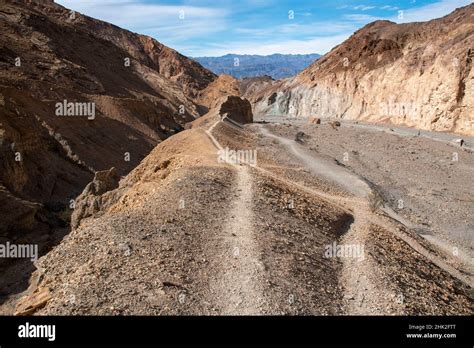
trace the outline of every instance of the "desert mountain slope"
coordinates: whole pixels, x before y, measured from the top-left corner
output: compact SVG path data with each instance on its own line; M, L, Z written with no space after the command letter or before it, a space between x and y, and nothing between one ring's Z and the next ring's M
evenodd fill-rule
M44 232L40 225L47 229L58 226L49 215L51 211L60 216L61 226L66 226L71 202L93 178L95 172L116 168L117 175L122 176L134 168L159 142L184 129L185 124L200 116L200 108L194 97L217 77L198 64L153 39L126 31L110 24L75 13L51 1L9 1L0 1L0 181L2 202L14 202L0 207L2 223L1 233L12 233L17 237L33 229ZM58 110L58 104L66 105Z
M36 263L37 269L25 297L16 304L17 314L80 315L132 315L303 314L307 315L368 314L464 314L470 312L469 286L452 275L445 266L438 266L438 258L425 251L419 236L384 216L370 210L365 200L355 196L300 167L306 165L267 134L271 131L259 125L240 126L226 119L216 108L195 122L192 127L160 143L115 189L95 196L103 202L100 210L88 216L53 250ZM327 246L337 243L361 243L367 248L361 260L326 256ZM230 148L256 154L239 163L224 155ZM92 198L85 190L83 199ZM295 141L285 140L295 146ZM318 156L312 164L318 164Z
M292 117L311 117L357 119L373 122L390 122L429 130L450 131L467 134L474 134L473 116L474 112L474 74L472 69L474 34L474 4L455 11L446 17L422 23L396 24L388 21L378 21L367 25L295 77L287 81L279 82L253 96L256 116L285 115Z
M37 243L42 249L34 265L29 258L0 265L0 314L147 314L309 314L313 315L364 314L472 314L472 249L464 233L471 225L471 188L464 182L474 163L473 153L460 143L450 144L416 136L409 139L397 135L371 134L342 123L265 125L253 123L252 104L240 95L252 97L259 112L286 111L303 117L307 105L332 112L321 116L351 116L360 98L378 103L385 75L406 65L404 55L409 57L431 37L416 32L430 23L414 24L405 40L399 25L379 21L361 31L295 78L276 82L268 77L238 81L230 76L213 74L153 40L71 12L49 1L8 1L0 6L0 153L1 157L0 196L0 242ZM446 49L464 49L470 36L469 6L440 21L449 23L435 34L441 36L446 29ZM440 117L433 125L445 125L451 114L459 127L470 105L470 57L459 61L462 72L454 97L458 102L445 119ZM450 84L449 76L436 77L436 71L444 72L435 56L432 69L424 63L420 72L418 60L408 77L431 88L431 80ZM338 66L339 56L349 55L349 65L359 57L365 64L352 71ZM456 236L438 233L438 229L454 221L463 228ZM332 113L343 105L338 97L341 90L348 92L346 110L339 115ZM57 114L63 100L82 104L69 110L69 105ZM400 198L406 199L407 209L393 209ZM422 100L425 92L421 88L411 92ZM402 88L386 85L394 93L405 93ZM433 93L431 98L445 97L443 89ZM86 114L92 104L96 114ZM325 110L321 105L335 99ZM448 24L457 20L456 29Z
M132 60L138 60L140 64L158 72L167 79L178 82L187 95L195 96L197 92L205 87L217 77L214 74L193 60L186 57L174 50L164 45L152 38L144 35L140 35L118 27L112 24L92 18L70 10L56 4L52 4L52 1L27 1L30 7L44 14L61 22L65 22L80 30L85 32L89 35L108 41L125 51Z

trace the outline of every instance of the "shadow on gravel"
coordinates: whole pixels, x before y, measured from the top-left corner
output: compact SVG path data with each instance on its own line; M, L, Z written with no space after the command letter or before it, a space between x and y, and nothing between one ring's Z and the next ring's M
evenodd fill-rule
M46 254L59 244L66 235L70 233L71 229L64 221L60 221L54 213L48 212L42 217L48 219L47 223L38 223L35 229L28 231L15 231L15 239L11 236L0 236L0 244L6 246L7 242L11 244L20 245L33 245L37 246L37 257L38 259ZM13 314L13 304L2 307L7 301L19 295L28 289L32 275L36 270L34 262L31 258L4 258L0 260L0 293L0 315L4 315Z
M354 222L354 218L353 216L349 214L345 214L337 223L338 225L332 230L335 232L335 236L336 238L340 238L346 234L351 228L351 226Z

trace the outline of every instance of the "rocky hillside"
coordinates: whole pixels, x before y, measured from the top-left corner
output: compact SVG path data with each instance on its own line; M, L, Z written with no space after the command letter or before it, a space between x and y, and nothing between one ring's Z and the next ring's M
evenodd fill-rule
M318 154L305 163L299 160L300 148L290 139L281 144L269 129L257 124L238 126L233 120L232 110L250 111L250 103L230 95L226 101L192 123L192 127L162 142L130 173L117 184L114 171L100 172L81 195L76 228L55 248L37 261L31 285L12 309L18 315L365 315L462 315L471 314L470 287L437 257L427 252L420 237L388 217L373 211L368 201L350 194L341 186L333 186L321 176L313 176L314 168L330 166L326 173L338 173L348 187L360 187L360 180L335 162L322 161ZM362 250L357 258L327 256L328 246L337 244L358 245ZM253 165L247 165L234 157L221 157L236 148L242 154L255 153ZM331 133L338 132L328 125L325 129L330 135L322 140L331 147ZM294 134L295 130L285 125L280 128ZM96 202L102 206L92 210Z
M203 110L207 111L220 105L225 98L230 95L233 96L240 96L241 93L240 88L240 84L238 80L233 77L229 75L221 75L199 93L197 100Z
M278 112L295 116L341 117L401 123L440 130L473 131L468 121L472 111L471 51L473 6L462 9L443 19L421 24L398 25L385 21L369 25L293 79L278 82L267 76L240 81L229 75L216 76L201 66L154 40L68 10L50 1L11 1L0 2L0 243L39 244L39 259L0 259L0 314L210 315L263 314L325 315L356 314L461 315L472 314L472 272L464 263L464 250L451 251L448 239L439 249L422 237L420 231L436 240L434 214L470 227L470 192L464 178L474 162L471 152L463 151L455 161L446 156L446 144L414 141L385 135L361 134L339 122L319 122L318 126L265 125L253 122L255 110L260 117ZM415 203L404 219L388 204L403 194ZM389 201L379 183L398 192ZM402 114L390 119L383 112ZM415 225L406 220L420 216ZM391 173L398 173L398 180L392 180ZM426 172L434 173L429 181Z
M263 76L250 78L244 78L240 80L240 91L243 96L250 98L261 90L262 90L272 85L275 81L274 79L267 75Z
M200 107L194 98L217 77L198 64L151 38L136 34L71 11L51 1L1 1L0 6L0 141L0 200L7 203L0 207L1 235L10 234L20 236L28 230L67 225L74 199L97 172L115 167L118 176L123 176L135 167L158 143L183 129L185 124L200 116ZM52 220L51 213L58 218Z
M246 55L229 54L219 57L199 57L194 59L218 75L223 74L227 74L237 78L259 77L260 76L268 75L275 79L280 79L290 77L295 75L307 67L320 57L320 54L275 54L263 56L261 55Z
M406 125L428 130L456 132L466 134L474 134L474 74L472 70L474 31L474 4L460 9L443 18L421 23L397 24L387 21L378 21L370 24L356 32L347 40L292 79L276 83L253 96L255 114L258 118L267 115L287 115L291 117L313 117L355 119L373 122L387 122Z

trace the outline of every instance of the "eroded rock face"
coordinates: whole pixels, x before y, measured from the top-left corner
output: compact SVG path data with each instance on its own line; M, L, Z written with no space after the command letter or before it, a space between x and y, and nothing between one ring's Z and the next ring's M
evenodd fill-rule
M18 1L11 0L0 2L0 134L0 182L11 196L46 206L60 204L67 208L70 200L78 196L92 179L95 172L115 167L119 175L127 175L160 142L184 129L185 124L200 116L199 105L194 97L217 77L194 61L149 37L136 34L113 25L69 10L51 0L47 1L36 0ZM94 118L82 117L68 117L56 114L56 104L65 102L93 104ZM130 161L123 160L125 154L129 154ZM69 209L64 209L64 215L69 214Z
M253 122L253 117L251 105L247 99L236 96L228 96L226 101L222 103L219 114L222 116L226 116L230 119L239 123L244 124Z
M199 93L198 100L199 104L206 108L206 112L218 106L230 95L236 96L240 96L240 85L239 81L235 78L229 75L220 75L220 76Z
M267 75L263 75L265 76L261 76L249 78L243 78L240 82L240 91L242 96L246 98L250 98L251 96L255 94L259 91L271 85L275 80L271 77Z
M0 236L4 236L9 231L23 231L32 229L36 224L35 216L37 212L42 206L39 204L27 201L13 195L2 185L0 185L0 205L3 209L0 209Z
M76 199L74 211L71 217L71 227L74 228L78 227L82 219L91 216L100 211L103 206L105 199L102 195L118 187L120 178L115 168L111 168L110 170L97 172L94 177L93 181L88 184L81 195Z
M252 97L256 117L285 115L290 117L311 118L309 117L357 119L373 122L387 122L438 131L449 131L474 135L474 73L472 69L474 33L474 5L468 5L443 18L424 23L397 24L387 21L376 21L357 31L354 35L291 80L279 82Z

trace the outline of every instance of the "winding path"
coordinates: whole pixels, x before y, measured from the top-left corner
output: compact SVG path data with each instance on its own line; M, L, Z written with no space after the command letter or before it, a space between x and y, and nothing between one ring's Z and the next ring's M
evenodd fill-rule
M472 280L469 276L462 273L428 250L415 239L405 233L398 230L395 225L386 219L371 212L368 199L372 191L370 185L361 177L345 168L314 154L310 154L303 148L291 140L271 133L268 129L260 125L259 129L264 136L275 139L297 158L312 173L316 176L324 178L337 184L355 196L344 199L340 197L325 194L321 196L335 203L347 202L355 220L346 238L350 240L359 240L363 243L365 232L368 224L373 223L379 225L392 233L412 247L412 248L435 264L437 266L463 282L472 286ZM383 205L378 209L394 222L412 230L421 228L405 219L387 205ZM366 270L368 275L374 274L371 270ZM353 267L354 265L345 264L348 267ZM349 284L348 287L352 288L354 284ZM461 254L460 257L467 257Z
M385 214L381 216L371 211L369 200L372 190L370 184L364 179L337 163L317 155L311 154L305 149L291 140L272 133L261 125L259 129L265 137L275 139L307 169L314 175L336 184L352 195L346 197L335 195L302 185L282 177L265 168L252 165L252 169L294 188L309 193L329 202L352 214L355 220L341 242L349 244L357 243L365 244L371 224L377 224L398 237L439 267L465 283L470 284L470 279L427 249L411 236L398 230L397 223L412 230L415 226L401 217L389 207L384 206L379 209ZM251 169L250 165L231 164L237 173L236 186L236 197L229 212L224 229L222 248L225 254L221 256L223 268L214 287L219 296L219 304L224 314L260 314L265 312L265 304L263 299L262 286L264 279L264 270L260 260L260 251L256 242L253 225L253 210L252 199L253 195ZM360 262L350 258L342 258L343 268L341 279L346 297L351 299L346 306L347 314L376 314L376 304L394 302L389 289L382 286L380 281L381 275L369 257ZM227 120L219 120L205 132L218 150L224 149L211 132L221 122L227 124Z
M260 253L254 233L253 182L249 166L232 163L229 163L236 172L236 185L234 189L235 198L225 219L226 223L223 229L220 244L221 252L219 256L222 267L221 271L211 286L216 296L218 304L221 309L221 314L228 315L251 315L262 314L263 304L262 276L263 272L263 265L260 260ZM205 131L218 150L224 149L211 132L220 121L218 121Z

